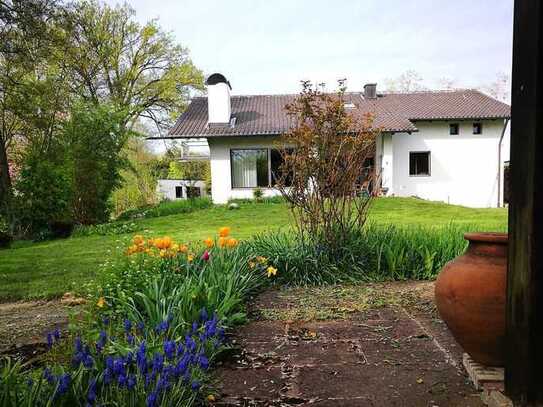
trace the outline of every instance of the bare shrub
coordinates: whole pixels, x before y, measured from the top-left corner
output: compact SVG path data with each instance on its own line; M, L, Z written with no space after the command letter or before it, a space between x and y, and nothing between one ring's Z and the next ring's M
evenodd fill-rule
M372 116L367 114L357 114L358 109L346 107L347 97L342 81L336 93L324 93L312 87L311 82L303 82L303 89L295 101L286 106L288 113L294 120L294 124L290 131L282 136L278 144L282 160L276 179L276 185L288 203L296 221L297 228L304 237L316 238L330 248L338 248L352 236L353 230L359 230L364 223L371 198L371 194L364 193L363 185L371 182L375 183L375 172L366 173L366 180L363 176L365 164L375 155L375 139L379 131L372 129Z

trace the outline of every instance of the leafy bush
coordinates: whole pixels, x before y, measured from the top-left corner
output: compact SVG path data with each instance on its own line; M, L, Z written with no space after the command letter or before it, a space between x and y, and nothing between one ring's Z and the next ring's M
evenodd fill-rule
M38 234L50 235L49 224L54 221L72 221L70 210L72 191L71 174L65 166L50 160L46 160L40 156L29 153L21 170L16 185L15 210L19 234L25 236L34 236Z
M5 248L9 248L13 239L11 233L10 233L7 221L1 216L0 217L0 249Z
M256 202L260 202L262 199L264 195L264 191L259 187L258 187L253 190L253 197Z
M80 225L76 226L73 236L76 237L97 235L101 236L112 235L119 235L123 234L132 233L137 230L138 227L136 223L132 222L110 222L112 223L107 223L95 225Z
M467 243L463 238L463 233L473 228L452 226L436 228L366 225L363 229L351 233L343 246L336 250L332 250L326 245L322 245L316 240L300 237L296 232L279 232L256 236L249 244L255 252L265 253L273 264L281 270L278 282L296 285L321 284L329 284L347 282L377 280L430 279L435 278L445 263L453 259L465 250Z
M119 215L118 220L131 220L145 218L150 218L185 213L189 213L200 209L204 209L212 207L212 201L208 198L196 198L192 199L171 201L164 201L157 205L153 206L148 206L136 209L126 211Z

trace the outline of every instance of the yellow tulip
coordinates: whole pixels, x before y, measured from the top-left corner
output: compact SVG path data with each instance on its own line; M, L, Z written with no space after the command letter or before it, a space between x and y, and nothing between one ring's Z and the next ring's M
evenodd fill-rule
M187 253L188 251L188 246L184 244L183 244L179 246L179 252L183 253Z
M100 297L98 300L96 305L100 308L102 308L106 305L106 301L105 301L104 297Z
M220 237L218 240L218 244L220 248L224 248L226 246L227 242L227 238L223 237Z
M266 269L268 278L272 276L276 276L277 272L277 269L271 266L270 266Z
M221 227L219 230L219 236L221 237L225 237L229 236L230 232L231 232L231 228L229 227Z
M161 249L159 255L160 253L160 257L164 258L165 257L167 253L165 249Z
M187 261L190 262L192 262L194 258L194 255L190 254L187 256Z
M210 237L209 237L204 240L204 244L205 244L207 248L212 248L214 245L214 240Z

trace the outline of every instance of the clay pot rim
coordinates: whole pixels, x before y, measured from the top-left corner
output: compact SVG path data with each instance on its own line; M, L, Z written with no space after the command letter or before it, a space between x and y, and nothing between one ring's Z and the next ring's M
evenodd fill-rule
M472 232L463 234L465 239L471 242L493 243L500 244L508 244L508 233L496 232Z

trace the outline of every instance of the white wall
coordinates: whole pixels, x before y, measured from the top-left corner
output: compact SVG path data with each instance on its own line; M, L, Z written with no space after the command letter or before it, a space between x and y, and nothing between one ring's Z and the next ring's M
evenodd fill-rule
M206 189L205 182L201 181L174 180L159 179L157 186L157 192L162 199L171 200L177 200L175 191L177 186L181 186L183 190L183 199L187 199L187 193L186 186L192 186L200 188L200 193L202 197L206 196Z
M382 186L388 188L388 196L416 196L424 199L474 207L496 207L498 198L498 144L503 126L503 120L485 120L483 124L483 133L479 135L472 135L472 121L453 121L459 124L459 135L449 135L449 122L442 121L426 122L416 122L419 131L411 134L406 133L384 134L380 135L376 143L376 166L381 169ZM223 204L232 199L253 198L253 188L231 188L230 149L243 148L274 148L277 137L262 137L225 137L209 138L208 143L210 148L212 183L212 198L215 203ZM409 151L431 151L431 176L409 176ZM272 188L263 188L265 196L279 195L279 191ZM502 155L502 162L508 160L508 152L506 146ZM503 201L503 174L502 172L501 195Z
M496 207L498 203L498 145L503 126L503 120L487 120L483 122L483 131L481 135L472 135L472 121L453 121L459 124L459 135L449 135L449 122L416 122L419 131L411 134L403 133L396 133L392 135L388 145L392 147L393 157L393 187L388 195L403 196L416 196L425 199L473 207ZM431 151L431 176L409 176L409 151ZM503 192L503 179L501 185ZM385 142L385 152L387 147Z
M232 137L228 136L208 139L210 151L212 186L212 198L214 203L221 204L227 203L231 199L253 199L253 188L231 188L231 177L230 154L230 149L249 148L274 148L277 137L270 136L258 137ZM278 190L271 188L262 188L265 197L280 195Z
M394 193L393 186L393 172L394 164L393 160L392 135L387 133L379 134L376 140L376 158L375 163L377 170L377 175L381 177L381 187L387 189L387 195L391 195Z

